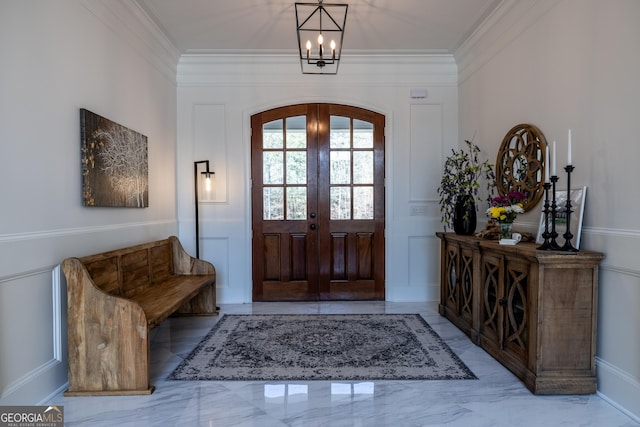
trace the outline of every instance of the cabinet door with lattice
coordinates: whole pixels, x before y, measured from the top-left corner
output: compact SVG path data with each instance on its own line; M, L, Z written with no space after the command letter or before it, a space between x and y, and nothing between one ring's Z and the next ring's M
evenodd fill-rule
M484 255L481 262L480 311L480 334L483 345L494 351L499 351L502 347L503 341L502 337L503 331L503 312L501 304L504 304L503 291L504 264L503 257L496 255Z
M460 258L459 269L460 273L459 282L459 315L464 322L468 324L469 329L473 328L473 324L474 310L473 306L474 270L475 252L471 248L462 246L460 252Z
M528 353L530 342L530 327L528 319L530 315L530 295L532 279L530 276L530 263L514 257L506 257L504 269L504 290L503 301L504 313L503 326L504 330L502 338L504 350L519 360L525 365L528 359Z
M443 293L442 298L442 302L448 311L457 316L459 312L460 291L458 286L460 274L459 272L460 256L460 249L459 245L448 241L446 244L444 255L443 281L444 285L442 289Z

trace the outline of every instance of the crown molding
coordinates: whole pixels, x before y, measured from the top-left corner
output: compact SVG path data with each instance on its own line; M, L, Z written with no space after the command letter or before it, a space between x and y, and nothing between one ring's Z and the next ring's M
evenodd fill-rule
M453 53L445 49L404 49L382 50L376 50L372 49L368 50L358 49L343 49L342 55L353 56L377 56L381 57L390 56L424 57L431 56L453 57ZM298 56L299 52L295 49L189 49L182 55L212 55L246 56L251 55L289 55Z
M461 84L466 80L496 55L563 0L534 0L530 1L512 0L503 0L496 8L460 46L454 53L458 69L458 79Z
M177 68L180 52L137 1L130 2L126 1L112 1L100 2L88 0L81 0L80 3L91 13L104 24L125 43L132 47L136 51L150 64L159 71L175 85Z
M423 84L457 86L457 68L453 54L433 54L416 52L410 53L403 52L383 53L343 53L338 75L302 75L300 67L300 62L297 51L250 52L244 51L207 51L207 53L185 54L180 57L177 75L178 86L189 86L227 84L259 85L266 84L307 84L311 82L326 82L352 84L384 84L392 82L399 84L419 82Z

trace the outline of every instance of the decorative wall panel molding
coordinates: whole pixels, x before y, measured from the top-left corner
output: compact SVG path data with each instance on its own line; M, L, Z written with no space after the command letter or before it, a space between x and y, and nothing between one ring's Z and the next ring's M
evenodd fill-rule
M7 301L14 301L27 298L32 302L31 311L22 311L18 308L3 307L0 317L0 323L18 322L28 328L31 339L6 343L0 340L0 352L13 348L16 344L21 346L23 356L18 364L14 359L12 367L22 366L22 371L16 370L3 377L0 383L0 404L22 401L30 388L37 387L44 378L57 378L66 374L66 369L62 364L64 360L63 351L66 340L66 330L63 326L66 318L66 297L60 282L60 271L58 266L50 266L0 279L0 299ZM42 294L42 288L51 290L50 297L43 300L49 302L51 311L33 306L37 299L28 297ZM23 313L25 317L21 320L16 313ZM2 358L12 357L10 352ZM39 326L28 325L29 322Z
M220 203L227 202L227 152L225 106L218 104L193 104L192 128L194 161L205 160L210 160L210 170L215 171L213 184L210 193L203 192L199 196L199 200L203 202L216 202ZM205 186L199 186L202 190Z
M410 179L409 184L410 188L409 201L414 202L426 202L437 198L436 189L439 184L442 170L444 134L443 124L444 116L442 105L436 104L412 104L410 108L410 146L409 151Z
M73 228L55 229L33 232L15 233L0 235L0 244L31 240L47 239L63 237L82 234L88 234L110 232L117 230L138 229L145 227L168 225L175 226L175 220L160 220L156 221L151 221L116 224L112 224L97 226L90 226ZM0 281L3 279L0 276Z

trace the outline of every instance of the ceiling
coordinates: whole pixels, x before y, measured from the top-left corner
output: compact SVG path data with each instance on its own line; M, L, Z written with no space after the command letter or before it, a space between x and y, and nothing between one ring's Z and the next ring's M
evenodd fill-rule
M181 53L250 52L294 52L297 48L295 6L294 0L136 0ZM328 0L324 3L345 3L349 4L345 30L343 52L408 53L453 53L461 44L503 0ZM311 3L316 1L302 0Z

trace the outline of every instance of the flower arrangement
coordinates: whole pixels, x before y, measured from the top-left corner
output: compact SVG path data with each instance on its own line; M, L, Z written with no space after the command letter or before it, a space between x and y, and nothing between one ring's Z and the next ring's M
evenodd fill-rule
M527 199L526 194L520 191L512 191L504 195L498 196L493 198L490 203L491 206L488 208L487 213L491 218L502 224L509 224L513 223L519 213L524 213L524 208L523 210L524 203Z

